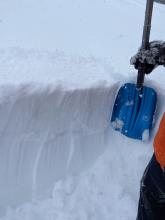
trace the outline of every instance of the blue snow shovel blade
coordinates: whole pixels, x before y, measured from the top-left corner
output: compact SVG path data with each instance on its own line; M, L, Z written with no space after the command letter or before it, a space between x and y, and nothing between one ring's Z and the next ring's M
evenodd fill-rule
M144 86L141 91L137 89L135 84L127 83L122 86L119 91L117 95L115 103L113 109L111 120L112 125L115 130L120 131L120 132L128 137L135 139L143 140L145 141L149 139L149 132L152 127L153 123L154 116L156 108L157 99L157 95L154 89Z

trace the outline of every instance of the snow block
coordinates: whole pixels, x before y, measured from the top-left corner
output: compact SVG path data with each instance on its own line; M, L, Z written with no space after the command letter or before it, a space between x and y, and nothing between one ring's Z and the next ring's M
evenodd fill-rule
M154 89L144 86L142 91L138 90L137 89L135 84L127 83L121 87L117 95L113 109L111 120L112 125L115 130L120 131L120 132L128 137L145 141L149 139L149 132L152 127L153 123L154 116L156 108L157 99L157 95Z
M105 130L108 124L109 106L107 103L112 103L113 97L115 93L115 87L103 87L102 84L99 86L81 89L66 89L61 86L47 85L36 86L30 85L5 86L0 88L1 92L0 107L0 200L0 215L4 214L7 207L16 207L22 203L29 201L47 198L51 195L55 182L69 175L74 175L78 174L92 166L96 160L105 150L104 137Z

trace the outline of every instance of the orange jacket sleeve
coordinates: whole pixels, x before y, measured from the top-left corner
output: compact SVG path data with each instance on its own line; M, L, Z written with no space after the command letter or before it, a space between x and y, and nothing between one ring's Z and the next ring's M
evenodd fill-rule
M158 131L154 139L154 149L156 158L162 168L164 168L165 166L165 112L161 120Z

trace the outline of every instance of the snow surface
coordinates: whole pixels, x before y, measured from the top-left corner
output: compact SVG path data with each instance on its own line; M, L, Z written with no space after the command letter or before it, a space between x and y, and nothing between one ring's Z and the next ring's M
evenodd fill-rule
M142 173L152 154L152 142L165 106L164 101L165 92L164 88L165 76L163 68L158 68L151 76L147 76L146 84L156 89L159 98L157 107L156 124L150 141L146 143L130 139L112 130L109 122L112 106L114 102L116 92L122 82L135 81L135 72L129 65L129 59L138 49L141 37L145 6L144 1L119 0L115 1L105 0L85 1L77 0L66 1L22 0L4 0L0 5L2 10L0 26L2 34L0 36L0 154L0 206L1 220L70 220L102 219L107 220L131 220L136 218L137 205L138 201L139 184ZM154 13L152 39L164 39L165 27L163 23L165 9L156 4Z

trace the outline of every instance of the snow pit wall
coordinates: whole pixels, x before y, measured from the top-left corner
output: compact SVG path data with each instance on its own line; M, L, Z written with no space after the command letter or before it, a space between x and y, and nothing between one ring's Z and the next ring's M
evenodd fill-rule
M55 182L67 175L73 175L81 172L87 169L95 162L99 155L103 153L106 147L105 140L105 131L109 123L109 116L117 86L105 86L101 85L86 89L63 89L62 86L42 86L22 85L20 86L1 86L0 99L0 215L4 215L6 208L10 206L15 207L23 202L45 198L50 196Z

